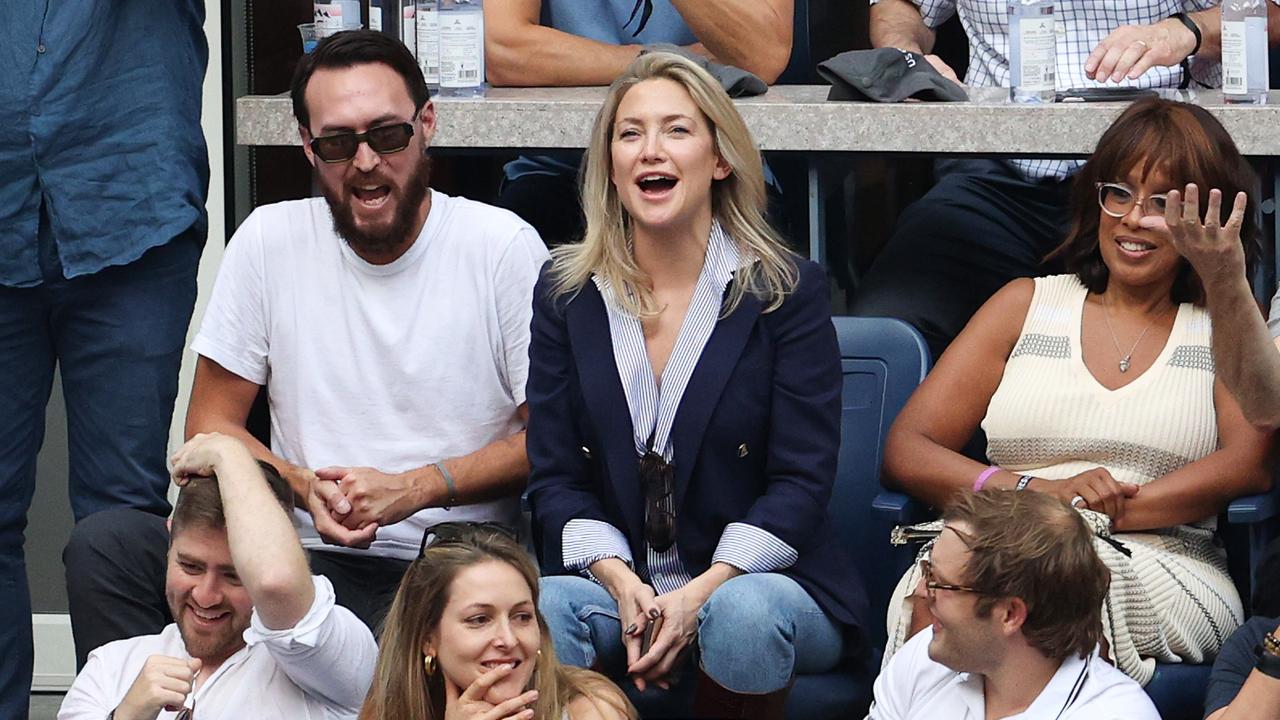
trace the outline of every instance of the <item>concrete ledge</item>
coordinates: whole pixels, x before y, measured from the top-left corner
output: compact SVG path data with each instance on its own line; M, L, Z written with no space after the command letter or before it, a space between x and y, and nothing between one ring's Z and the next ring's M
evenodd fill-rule
M1058 103L1035 107L998 102L880 104L825 101L828 86L776 86L763 96L738 100L739 107L762 150L799 151L1001 155L1010 156L1051 155L1082 156L1090 153L1102 132L1126 106L1122 103ZM583 148L606 88L592 88L493 88L484 99L436 98L439 127L433 146L453 148ZM1202 104L1221 120L1246 156L1280 156L1280 91L1272 91L1269 105L1224 105L1220 91L1167 91L1170 96ZM288 96L246 96L236 100L236 143L243 145L300 145Z

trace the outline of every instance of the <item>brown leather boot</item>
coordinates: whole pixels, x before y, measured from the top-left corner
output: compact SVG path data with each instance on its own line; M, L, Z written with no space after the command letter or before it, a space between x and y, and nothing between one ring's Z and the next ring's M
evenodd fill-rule
M699 667L693 710L695 718L709 719L783 720L786 699L790 686L774 692L762 694L737 693L723 687L707 675Z

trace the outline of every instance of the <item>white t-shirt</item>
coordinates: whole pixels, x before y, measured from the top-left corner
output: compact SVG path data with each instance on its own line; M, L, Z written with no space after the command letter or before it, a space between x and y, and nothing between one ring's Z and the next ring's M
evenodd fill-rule
M364 262L335 232L327 203L321 197L260 207L246 219L229 244L193 350L243 378L268 387L272 451L292 463L314 469L330 466L369 466L392 474L472 452L523 428L516 409L524 403L533 288L548 252L535 231L511 212L433 191L431 211L417 241L395 262L379 266ZM429 508L400 523L379 529L371 554L409 559L416 556L425 527L442 521L487 520L517 524L518 496L451 509ZM315 549L364 552L323 544L305 510L295 512L304 546Z
M929 658L928 647L933 635L933 628L926 628L914 636L894 655L874 684L874 701L866 720L985 720L984 680L982 676L956 672ZM1024 711L1004 720L1160 720L1160 716L1141 686L1099 657L1096 651L1086 660L1073 656L1066 659L1034 702Z
M256 611L244 636L247 645L227 659L211 676L198 685L188 704L194 706L196 719L241 718L245 720L335 720L356 717L372 680L378 650L370 630L350 611L335 604L332 586L326 578L315 576L315 600L305 616L290 630L271 630L262 625ZM170 624L159 634L114 641L93 651L64 699L57 720L103 720L122 701L151 655L190 660L176 624ZM171 720L178 712L161 711L156 720Z

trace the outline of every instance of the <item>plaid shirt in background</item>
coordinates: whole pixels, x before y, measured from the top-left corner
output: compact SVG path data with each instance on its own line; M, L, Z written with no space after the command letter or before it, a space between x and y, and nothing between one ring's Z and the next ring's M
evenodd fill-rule
M1217 0L1054 0L1057 31L1056 88L1060 91L1072 88L1120 85L1137 87L1176 88L1181 84L1183 72L1180 66L1152 68L1135 80L1124 79L1119 83L1099 83L1087 78L1084 72L1085 61L1094 48L1114 30L1123 25L1151 25L1179 12L1189 13L1217 6ZM968 38L970 50L966 84L975 87L1010 86L1008 0L911 0L918 8L926 27L935 30L957 12ZM1027 180L1066 178L1082 165L1082 161L1020 159L1010 161ZM1193 74L1207 85L1220 85L1220 66L1215 63L1210 66L1196 64Z

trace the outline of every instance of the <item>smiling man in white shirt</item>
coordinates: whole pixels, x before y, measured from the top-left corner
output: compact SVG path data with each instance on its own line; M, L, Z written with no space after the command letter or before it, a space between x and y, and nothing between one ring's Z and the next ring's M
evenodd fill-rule
M63 701L58 720L153 720L194 716L197 703L202 718L354 718L370 684L377 651L371 632L351 611L336 605L329 580L310 574L305 555L286 511L293 504L288 485L267 465L260 466L243 444L228 436L210 434L194 437L173 457L174 479L183 486L174 511L165 585L166 597L174 622L160 633L112 642L94 651Z
M1101 609L1109 581L1109 571L1095 553L1090 529L1077 512L1051 497L1034 493L989 491L963 494L944 515L945 525L922 568L918 612L928 608L935 622L910 640L890 659L874 686L874 701L867 720L984 720L992 718L1027 720L1160 720L1156 710L1140 686L1100 657L1097 644L1102 636Z

